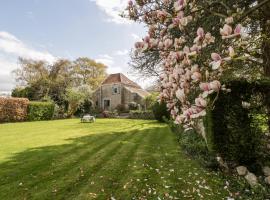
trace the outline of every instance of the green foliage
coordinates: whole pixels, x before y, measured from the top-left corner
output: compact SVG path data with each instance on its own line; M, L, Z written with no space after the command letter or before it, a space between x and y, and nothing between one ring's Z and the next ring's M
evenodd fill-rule
M59 107L64 108L68 108L68 103L66 100L67 93L69 88L76 87L74 88L81 87L87 85L93 91L102 81L106 75L106 66L101 63L96 63L95 61L88 58L79 58L75 61L63 60L59 60L52 65L42 61L38 61L27 59L20 58L19 61L20 68L14 71L17 80L19 84L22 83L22 85L28 85L24 88L15 88L12 93L12 97L25 97L30 100L37 101L41 101L45 97L50 97ZM92 91L87 94L91 95Z
M215 154L211 151L209 151L209 147L206 145L205 141L196 131L192 130L191 130L184 132L184 128L179 125L174 124L171 120L169 124L172 131L177 134L179 141L181 147L186 154L199 162L202 166L216 170L218 167L218 163L217 163Z
M128 105L129 110L137 110L139 106L138 105L136 102L130 102Z
M122 113L126 112L127 110L125 105L124 104L120 104L116 106L116 109L119 114Z
M67 113L68 117L72 117L75 113L81 104L85 101L86 97L86 94L82 91L76 88L68 88L66 92L66 96L65 99L68 103L68 111Z
M170 114L167 108L166 103L162 101L161 103L157 102L152 106L152 109L156 120L158 120L160 122L164 122L169 119L170 119Z
M244 80L237 80L226 83L227 87L231 89L230 93L223 92L219 94L219 97L215 104L214 109L210 112L208 112L208 116L204 120L208 136L211 141L213 150L221 154L222 157L232 166L239 164L249 166L255 170L260 168L266 160L267 156L269 160L269 153L267 153L265 141L266 141L265 135L263 131L267 125L267 120L260 120L260 118L266 114L265 102L268 98L264 96L270 87L270 83L261 82L259 81L250 83ZM242 105L244 101L250 103L250 107L248 108ZM264 121L265 125L261 125Z
M29 102L29 100L25 98L6 98L0 97L0 122L10 122L25 121L27 117L27 109Z
M119 115L118 114L116 110L114 111L103 111L102 113L102 117L105 118L115 118Z
M129 118L134 119L154 119L154 116L152 111L150 110L143 111L137 110L132 110L134 111L130 111L129 116Z
M55 107L54 103L50 102L35 102L33 101L29 103L28 108L28 114L27 119L30 121L50 120L52 119L54 115L54 111Z
M157 101L158 97L158 93L152 93L152 94L145 97L144 101L146 110L148 110L152 109L152 108Z

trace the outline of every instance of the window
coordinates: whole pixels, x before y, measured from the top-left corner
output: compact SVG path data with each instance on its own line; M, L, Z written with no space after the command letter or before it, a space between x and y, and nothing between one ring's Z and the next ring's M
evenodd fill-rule
M113 92L112 90L113 94L119 94L120 92L118 86L113 86L112 88Z

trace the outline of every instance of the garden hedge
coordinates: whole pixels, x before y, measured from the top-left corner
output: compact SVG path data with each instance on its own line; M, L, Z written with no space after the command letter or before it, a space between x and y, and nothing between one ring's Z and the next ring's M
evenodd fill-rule
M204 122L210 145L213 150L218 153L232 166L241 164L257 168L259 165L263 165L263 163L267 157L268 152L265 148L265 134L264 134L268 127L267 110L266 108L269 103L270 81L265 80L250 82L246 80L234 80L226 83L226 86L232 90L228 93L224 92L220 93L213 110L209 111L207 115L204 119Z
M152 106L152 110L154 114L155 119L159 121L160 122L165 122L165 121L170 119L170 113L167 108L166 104L163 100L161 103L157 102Z
M49 120L50 120L53 118L55 105L51 102L35 102L33 101L29 103L28 108L28 114L27 119L30 121Z
M0 97L0 122L8 122L25 121L27 118L27 109L29 102L29 100L25 98L8 98Z
M130 111L129 116L129 118L134 119L155 119L153 112L151 110L149 111L144 111L137 110L133 111Z

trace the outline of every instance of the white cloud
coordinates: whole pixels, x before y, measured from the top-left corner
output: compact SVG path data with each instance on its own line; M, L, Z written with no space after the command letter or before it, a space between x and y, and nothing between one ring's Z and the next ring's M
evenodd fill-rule
M30 46L26 44L15 36L9 33L4 31L0 31L0 91L9 91L15 86L15 82L14 78L11 74L12 71L18 67L18 65L17 61L18 57L22 57L30 59L39 60L44 60L50 63L53 63L57 58L48 52L46 51L41 51L37 50Z
M0 51L5 52L3 53L11 54L18 57L22 57L37 60L44 60L50 63L53 63L55 60L56 62L56 57L45 51L38 51L28 46L21 41L13 35L7 32L0 32Z
M114 53L115 55L120 56L128 55L129 51L130 50L124 49L126 50L119 50Z
M140 38L140 36L136 35L138 34L132 33L131 36L134 40L139 40Z
M114 63L114 58L106 54L102 55L99 55L97 59L95 59L97 63L98 62L102 63L109 67L111 67Z
M116 23L117 24L130 24L131 22L132 21L122 18L120 15L125 9L127 6L127 0L89 0L90 2L94 2L98 7L108 15L108 17L107 21Z

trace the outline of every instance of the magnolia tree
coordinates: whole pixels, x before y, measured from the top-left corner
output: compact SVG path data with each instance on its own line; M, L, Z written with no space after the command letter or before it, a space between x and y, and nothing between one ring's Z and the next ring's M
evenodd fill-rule
M230 70L234 63L241 61L242 63L254 61L259 62L259 60L252 56L257 51L250 46L248 42L251 38L248 34L250 27L244 27L240 22L244 15L247 15L245 9L240 9L235 5L231 8L227 8L227 12L224 14L211 10L211 6L219 2L209 3L208 1L182 0L139 0L135 1L129 1L127 9L129 18L133 20L145 23L148 29L148 35L135 44L136 54L140 55L146 52L156 52L161 60L161 65L162 71L160 72L161 88L161 92L159 96L160 101L165 101L173 119L176 124L182 124L187 129L196 128L201 118L206 115L206 110L210 109L214 106L214 102L221 90L229 92L229 88L221 84L221 79L225 72ZM214 15L216 24L212 27L207 27L199 26L203 15L204 17L207 10L210 15ZM216 98L209 98L209 94L216 95ZM264 5L262 4L258 5L254 4L255 8ZM226 4L222 5L226 10Z

